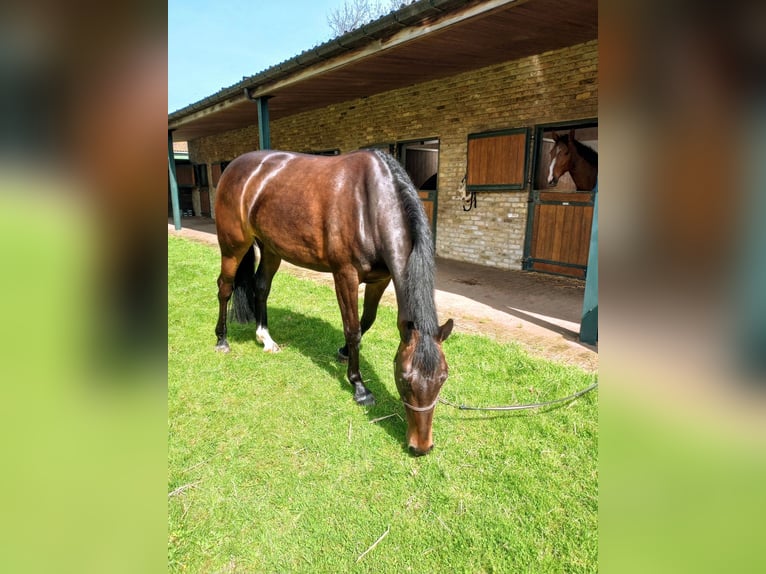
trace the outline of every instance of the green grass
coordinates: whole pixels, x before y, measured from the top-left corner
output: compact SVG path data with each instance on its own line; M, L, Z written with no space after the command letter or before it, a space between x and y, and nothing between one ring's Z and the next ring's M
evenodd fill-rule
M269 301L271 335L282 347L281 354L267 355L255 341L253 325L229 325L230 354L215 353L217 249L169 236L168 492L179 491L168 499L169 527L168 555L170 572L596 572L597 564L597 393L589 394L562 408L517 414L471 413L439 405L434 418L434 451L417 459L406 453L404 411L393 380L393 357L398 344L395 309L382 306L373 329L365 335L361 350L362 375L377 399L376 406L365 408L355 405L344 367L333 358L342 341L342 326L333 289L278 272ZM563 396L589 385L592 379L580 370L531 358L515 346L501 345L484 338L460 334L460 324L443 346L451 369L441 396L460 403L491 404L538 401ZM357 563L359 556L388 531L385 537Z

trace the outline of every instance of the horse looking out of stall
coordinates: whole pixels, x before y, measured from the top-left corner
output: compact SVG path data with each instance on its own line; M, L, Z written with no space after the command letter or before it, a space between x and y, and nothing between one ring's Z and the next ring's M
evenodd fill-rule
M226 326L228 302L232 299L232 321L256 323L256 337L267 353L280 351L268 332L267 302L273 278L283 259L296 265L332 274L343 323L345 346L338 350L339 359L348 361L347 378L354 388L354 400L361 405L374 404L374 396L364 384L359 369L359 347L362 336L374 324L381 295L392 280L396 293L400 342L394 361L394 378L405 408L407 423L406 441L413 455L427 454L433 446L432 421L441 388L449 372L442 348L454 325L451 319L439 327L434 299L434 251L429 222L414 186L401 165L390 155L374 149L335 156L316 156L280 151L247 152L230 163L220 178L215 205L217 234L221 253L221 272L218 279L219 318L216 327L217 351L229 351ZM361 323L358 314L358 286L366 283ZM254 244L261 254L256 272Z
M560 177L569 171L578 191L591 191L595 188L598 171L598 155L596 151L575 139L573 128L568 134L560 135L553 131L554 145L551 150L547 184L551 187L557 185Z

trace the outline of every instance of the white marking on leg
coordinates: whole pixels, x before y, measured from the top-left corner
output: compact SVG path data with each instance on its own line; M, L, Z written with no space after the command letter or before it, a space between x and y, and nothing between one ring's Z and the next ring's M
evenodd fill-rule
M264 345L264 352L275 353L280 351L280 347L274 342L269 333L267 328L262 326L258 326L256 330L256 339Z

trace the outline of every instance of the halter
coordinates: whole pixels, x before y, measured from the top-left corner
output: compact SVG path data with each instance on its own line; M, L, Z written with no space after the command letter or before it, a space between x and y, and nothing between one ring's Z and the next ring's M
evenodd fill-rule
M403 400L402 401L405 406L416 412L426 412L434 409L436 405L439 401L439 397L437 393L437 396L433 402L429 405L425 407L417 407L410 404Z

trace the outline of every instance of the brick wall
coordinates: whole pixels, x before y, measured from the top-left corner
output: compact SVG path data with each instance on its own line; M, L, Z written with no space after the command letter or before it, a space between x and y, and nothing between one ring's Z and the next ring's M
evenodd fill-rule
M273 121L271 127L272 148L301 151L337 148L345 152L376 143L402 141L435 137L440 139L437 212L437 252L439 256L509 269L520 269L526 231L528 191L478 193L476 209L465 213L457 196L460 183L466 171L467 136L471 133L598 117L598 44L595 40L587 43L408 87L299 114ZM257 126L188 142L192 161L208 163L228 160L259 147Z

